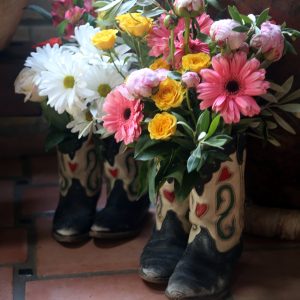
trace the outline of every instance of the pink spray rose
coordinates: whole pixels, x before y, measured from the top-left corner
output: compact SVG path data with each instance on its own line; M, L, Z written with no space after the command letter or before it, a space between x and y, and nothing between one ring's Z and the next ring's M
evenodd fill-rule
M247 38L247 34L246 33L233 31L234 28L239 26L241 25L237 22L231 19L224 19L214 22L211 26L210 31L210 35L213 41L216 41L222 47L225 43L232 50L236 50L240 48L243 44Z
M196 88L200 82L200 78L198 74L195 72L187 72L182 75L182 83L188 88Z
M125 84L127 89L129 93L133 98L150 97L152 94L152 90L158 86L161 80L157 73L157 72L148 68L144 68L133 72L129 75L127 79Z
M258 49L263 53L265 58L270 61L275 61L279 60L282 56L284 48L284 38L282 34L280 26L273 24L267 20L261 25L261 29L260 33L254 35L251 40L250 44L253 48Z

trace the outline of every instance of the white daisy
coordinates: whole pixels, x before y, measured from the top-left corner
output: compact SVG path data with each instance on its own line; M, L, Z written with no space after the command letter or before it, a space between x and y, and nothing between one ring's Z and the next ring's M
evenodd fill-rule
M102 63L98 65L93 65L88 68L82 77L82 78L86 83L86 89L81 91L81 96L86 99L86 103L91 103L95 101L103 101L109 92L119 85L124 82L124 78L120 75L112 63Z
M86 68L86 65L75 59L73 55L68 52L61 52L59 56L53 57L50 62L45 63L46 71L42 71L39 86L40 96L48 96L48 104L52 107L59 113L66 111L70 113L76 107L82 110L86 107L80 94L82 91L87 96L92 94L85 90L85 82L80 79Z
M36 52L32 52L30 56L26 59L25 66L31 68L36 74L34 78L34 82L35 84L39 84L40 80L40 75L42 71L46 71L47 70L46 65L47 62L51 62L53 58L61 55L62 51L62 50L57 43L52 47L48 44L43 47L37 47Z

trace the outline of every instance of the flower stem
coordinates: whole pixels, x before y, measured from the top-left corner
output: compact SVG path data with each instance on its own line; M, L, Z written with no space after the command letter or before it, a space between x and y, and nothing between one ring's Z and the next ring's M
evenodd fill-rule
M191 104L191 100L190 99L188 89L186 92L186 100L189 112L190 112L190 114L195 126L196 126L197 123L195 118Z
M170 55L169 59L171 62L172 67L174 68L175 62L175 56L174 58L175 52L175 36L174 29L172 29L171 32L170 48Z
M189 44L190 34L190 25L191 19L190 17L186 17L185 19L185 23L184 40L184 50L185 54L189 54L190 52Z
M121 71L117 66L115 63L113 56L111 51L108 51L110 58L114 66L117 71L122 77L124 80L126 78Z

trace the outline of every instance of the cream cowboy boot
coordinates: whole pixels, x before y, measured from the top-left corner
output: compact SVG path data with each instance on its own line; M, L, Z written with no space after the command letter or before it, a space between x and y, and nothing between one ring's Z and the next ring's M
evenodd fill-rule
M171 299L222 299L228 292L232 270L235 262L240 255L242 247L240 240L243 228L244 198L244 160L245 158L235 152L230 157L233 161L223 162L218 170L212 174L211 179L207 182L200 181L198 186L191 191L190 198L190 209L189 218L192 225L189 237L188 245L182 258L176 267L173 274L170 278L166 292L166 295Z
M182 256L187 244L188 237L188 233L190 230L190 224L188 220L188 199L182 202L176 201L174 190L174 181L168 181L160 189L156 204L156 223L151 237L144 249L140 261L140 276L146 281L154 283L166 283L173 272L176 265Z
M76 151L68 153L64 153L57 151L59 170L60 199L53 220L53 237L60 242L76 242L81 241L89 237L88 233L93 222L97 203L101 188L101 168L95 146L91 138L81 142L79 139L79 146Z
M137 182L138 168L137 163L133 157L133 151L113 142L108 145L107 148L108 155L107 160L104 164L104 170L105 174L109 180L110 190L106 205L103 209L96 214L93 225L90 232L91 237L103 239L123 238L135 236L141 231L144 220L148 213L149 204L149 199L147 195L140 197L137 196Z

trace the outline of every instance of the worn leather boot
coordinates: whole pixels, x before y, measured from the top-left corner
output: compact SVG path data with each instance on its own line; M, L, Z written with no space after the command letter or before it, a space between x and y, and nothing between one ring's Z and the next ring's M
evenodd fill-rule
M140 268L139 273L142 278L146 281L154 283L166 283L173 272L177 263L181 258L186 247L188 239L188 233L190 230L190 224L188 220L188 199L182 202L176 201L174 190L174 181L169 181L162 186L159 192L156 203L156 223L152 235L150 239L144 248L140 261Z
M190 208L189 219L192 225L189 237L188 245L182 257L169 280L166 294L169 299L224 299L229 292L229 287L232 271L235 263L241 253L242 249L241 237L243 226L244 200L244 160L243 153L240 155L235 152L230 157L232 161L223 162L218 170L213 172L210 181L205 183L199 179L199 185L194 188L190 195Z
M93 223L97 202L101 188L101 166L99 162L98 155L93 140L90 138L80 142L78 148L74 151L67 153L63 153L58 150L57 153L59 169L59 179L60 195L59 202L54 215L52 232L55 239L60 242L79 242L89 238L89 232L90 228Z
M106 152L109 152L104 163L104 171L109 183L110 190L106 205L102 210L97 213L90 231L90 236L94 238L105 239L127 238L137 235L143 227L143 224L148 213L150 202L147 194L138 198L137 185L138 166L133 157L133 151L125 148L125 146L113 142L106 146Z

